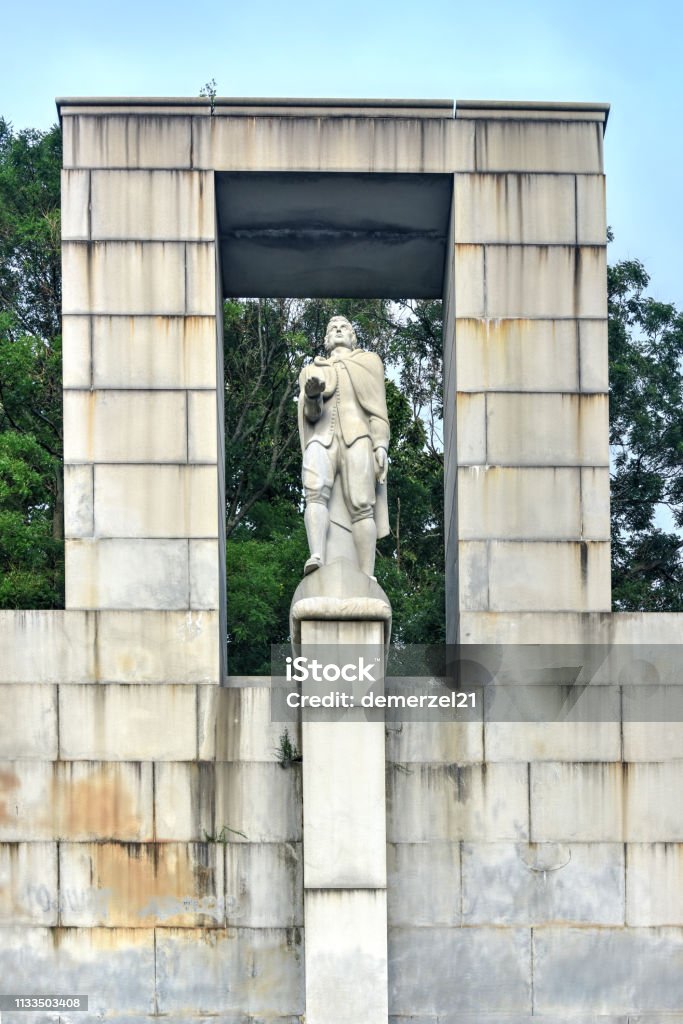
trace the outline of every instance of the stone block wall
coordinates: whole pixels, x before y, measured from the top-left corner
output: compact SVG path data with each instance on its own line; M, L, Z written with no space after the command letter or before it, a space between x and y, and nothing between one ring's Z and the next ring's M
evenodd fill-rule
M221 389L217 389L217 307L215 209L212 174L175 168L163 170L102 169L92 168L63 170L64 437L66 530L66 608L219 609L224 572L220 556L222 528L218 468Z
M450 584L447 626L454 641L459 611L583 611L610 610L606 243L602 142L605 110L570 114L561 109L539 110L528 118L504 105L481 107L459 103L455 118L474 127L474 169L468 173L455 172L451 228L452 247L445 285L446 450L455 451L446 485L448 573L458 563Z

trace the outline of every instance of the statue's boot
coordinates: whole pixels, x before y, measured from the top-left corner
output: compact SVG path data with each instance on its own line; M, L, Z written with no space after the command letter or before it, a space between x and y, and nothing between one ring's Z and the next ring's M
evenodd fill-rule
M304 568L304 576L320 568L325 562L326 542L329 525L329 513L326 505L319 502L312 502L306 505L304 519L311 556L306 562Z
M357 521L352 524L352 534L358 558L359 568L367 575L374 579L374 570L376 550L377 531L374 518L369 517Z

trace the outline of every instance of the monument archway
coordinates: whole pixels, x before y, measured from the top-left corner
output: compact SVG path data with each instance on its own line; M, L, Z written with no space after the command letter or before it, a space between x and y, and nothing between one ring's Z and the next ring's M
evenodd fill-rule
M221 515L213 523L163 520L161 506L185 510L190 491L202 507L221 506L219 353L209 351L222 295L405 295L444 298L447 633L454 640L464 611L606 611L610 608L604 185L601 158L606 105L461 103L446 101L219 101L211 108L202 100L60 100L65 143L64 200L64 321L66 502L78 515L67 521L66 598L68 608L168 608L225 612ZM130 505L120 524L108 507L124 492ZM152 476L167 490L168 502L149 502ZM169 370L171 350L183 353L181 372ZM169 465L181 466L173 481Z

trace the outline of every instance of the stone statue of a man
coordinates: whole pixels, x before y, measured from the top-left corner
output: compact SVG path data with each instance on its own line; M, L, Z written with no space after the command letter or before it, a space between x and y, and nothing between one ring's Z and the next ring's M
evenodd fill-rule
M346 544L346 550L354 554L359 568L370 577L374 574L376 540L389 532L385 482L388 468L387 454L390 436L382 362L377 354L359 349L354 329L344 316L335 316L329 321L325 338L326 357L317 357L300 374L299 427L303 453L302 477L305 495L305 521L310 553L303 572L309 574L344 552L344 533L352 539L352 547Z

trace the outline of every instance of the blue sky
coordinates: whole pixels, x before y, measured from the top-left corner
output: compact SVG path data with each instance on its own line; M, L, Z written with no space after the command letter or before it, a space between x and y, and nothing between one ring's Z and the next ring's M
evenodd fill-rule
M648 6L628 0L575 0L563 6L537 0L479 3L460 0L378 0L314 3L309 0L257 0L149 3L144 0L94 3L81 0L37 1L31 4L10 3L2 14L3 43L0 67L0 113L17 127L48 127L56 118L54 98L59 95L197 95L203 83L215 77L219 95L534 99L566 101L606 101L612 104L605 145L608 188L608 219L617 236L609 258L640 257L652 277L650 294L683 307L681 171L683 140L680 124L683 95L683 5L672 0L651 0Z

